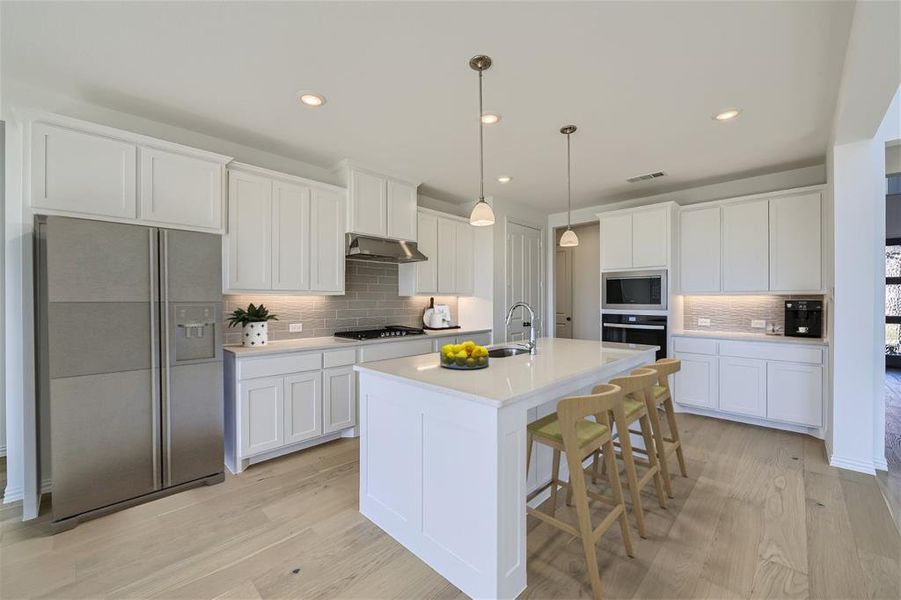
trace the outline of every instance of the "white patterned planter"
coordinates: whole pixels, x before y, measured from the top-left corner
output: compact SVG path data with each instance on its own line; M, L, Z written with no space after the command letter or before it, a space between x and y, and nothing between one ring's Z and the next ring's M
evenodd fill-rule
M253 322L247 324L242 327L242 345L247 347L254 346L265 346L268 342L268 322Z

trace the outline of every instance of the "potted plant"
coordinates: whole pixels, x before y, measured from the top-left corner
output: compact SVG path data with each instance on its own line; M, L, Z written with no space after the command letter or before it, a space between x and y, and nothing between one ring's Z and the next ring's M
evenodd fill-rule
M242 346L265 346L268 342L268 320L277 320L277 316L269 313L269 310L263 305L256 306L252 303L245 309L239 308L234 310L228 320L230 328L240 324L242 327Z

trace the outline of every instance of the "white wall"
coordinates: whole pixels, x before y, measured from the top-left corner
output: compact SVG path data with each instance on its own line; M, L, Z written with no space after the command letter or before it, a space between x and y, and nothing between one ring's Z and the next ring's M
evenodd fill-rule
M886 141L901 137L899 89L901 82L901 55L886 48L897 49L901 43L901 5L895 3L859 2L856 6L844 63L827 163L828 173L827 204L833 212L833 244L829 255L834 264L831 274L834 302L829 315L832 359L827 444L831 464L868 473L887 468L884 453L884 266Z

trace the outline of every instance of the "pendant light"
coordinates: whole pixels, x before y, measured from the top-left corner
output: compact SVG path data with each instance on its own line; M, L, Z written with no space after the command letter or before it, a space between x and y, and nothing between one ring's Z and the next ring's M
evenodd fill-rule
M561 133L566 135L567 146L567 185L568 211L567 228L560 239L559 245L562 247L574 247L579 245L578 237L571 227L571 180L570 137L578 128L574 125L567 125L560 129Z
M482 119L483 107L482 86L483 72L492 66L492 61L490 57L483 55L476 55L469 62L470 67L478 72L479 84L479 147L480 169L480 187L479 198L470 215L470 224L474 226L492 226L495 222L495 216L492 209L485 199L484 194L484 165L483 132L484 123Z

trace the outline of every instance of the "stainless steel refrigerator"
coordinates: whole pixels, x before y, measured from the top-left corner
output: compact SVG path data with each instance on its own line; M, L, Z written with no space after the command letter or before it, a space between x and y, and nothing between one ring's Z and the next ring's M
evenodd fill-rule
M221 238L210 234L61 217L37 217L35 233L38 418L43 427L41 453L49 452L50 460L40 461L51 469L53 520L59 524L78 521L198 484L223 480L223 422Z

